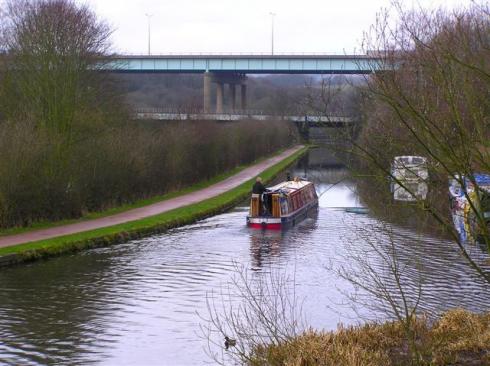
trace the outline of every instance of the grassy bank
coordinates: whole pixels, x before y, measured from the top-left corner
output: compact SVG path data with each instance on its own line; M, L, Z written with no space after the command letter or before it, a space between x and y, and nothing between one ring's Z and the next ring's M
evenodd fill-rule
M490 365L490 313L479 315L458 309L447 312L435 324L423 319L418 319L415 326L418 346L422 359L417 362L411 359L407 351L408 347L403 328L399 322L389 322L382 324L370 324L352 327L340 327L336 332L318 332L310 331L283 344L263 347L254 350L249 364L254 366L263 365L287 365L291 366L312 365L374 366L405 365Z
M164 232L169 229L191 223L203 218L222 212L232 207L249 195L252 179L234 189L220 195L195 204L183 207L158 215L135 221L100 229L55 238L41 241L17 245L0 249L0 265L7 265L53 256L84 249L120 243L150 235ZM265 181L270 181L307 151L306 147L286 159L261 173L261 175Z

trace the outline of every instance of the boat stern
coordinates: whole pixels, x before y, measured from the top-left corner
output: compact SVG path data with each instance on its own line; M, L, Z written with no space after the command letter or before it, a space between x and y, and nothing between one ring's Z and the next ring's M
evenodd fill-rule
M253 217L247 216L247 226L257 229L277 230L281 230L282 226L281 222L281 218L271 217Z

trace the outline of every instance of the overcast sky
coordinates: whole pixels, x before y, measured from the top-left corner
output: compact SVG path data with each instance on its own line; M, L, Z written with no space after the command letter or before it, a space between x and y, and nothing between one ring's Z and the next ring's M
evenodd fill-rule
M275 28L274 47L276 52L333 52L350 53L359 48L363 34L375 21L377 12L384 7L389 7L390 0L82 0L78 2L89 4L96 13L114 28L113 40L115 52L138 53L147 53L148 35L147 18L144 14L151 14L151 53L208 52L271 52L271 12L277 13L274 20ZM442 5L450 8L463 4L468 4L471 0L419 0L418 3L425 7L434 7ZM418 2L407 0L405 4L409 6Z

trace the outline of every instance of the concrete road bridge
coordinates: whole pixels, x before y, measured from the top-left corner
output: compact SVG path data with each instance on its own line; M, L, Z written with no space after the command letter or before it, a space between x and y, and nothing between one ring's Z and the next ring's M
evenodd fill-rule
M335 140L335 136L339 134L339 129L346 131L351 131L357 121L351 117L343 116L305 115L271 115L262 113L259 111L236 111L233 113L205 113L201 111L188 112L167 110L163 109L141 109L134 112L133 118L136 120L152 120L165 122L180 121L203 121L228 122L257 120L262 121L278 121L293 122L297 129L303 140L316 143L328 144Z
M289 121L301 124L307 124L311 127L319 126L336 127L343 127L351 125L355 123L354 118L343 116L305 115L278 115L266 114L259 111L236 111L232 113L218 113L192 112L173 111L153 109L140 109L135 111L134 115L134 119L139 120L149 120L172 121L192 120L195 121L206 120L224 122L229 122L245 120L258 120L262 121L271 120Z
M106 63L102 66L102 70L119 73L202 73L204 86L203 99L204 112L222 114L224 110L224 85L228 84L232 110L237 109L237 87L240 87L240 109L247 110L247 74L369 74L383 69L381 59L371 55L307 54L192 54L183 55L172 54L168 55L115 55ZM216 107L214 112L211 105L212 83L216 84Z

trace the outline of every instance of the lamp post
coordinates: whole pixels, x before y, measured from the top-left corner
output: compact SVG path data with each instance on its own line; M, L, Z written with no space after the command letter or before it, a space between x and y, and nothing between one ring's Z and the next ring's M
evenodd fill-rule
M271 54L274 55L274 18L276 15L276 13L270 12L269 14L271 17Z
M151 18L153 15L154 14L150 14L146 13L145 16L147 17L148 21L148 55L151 55Z

